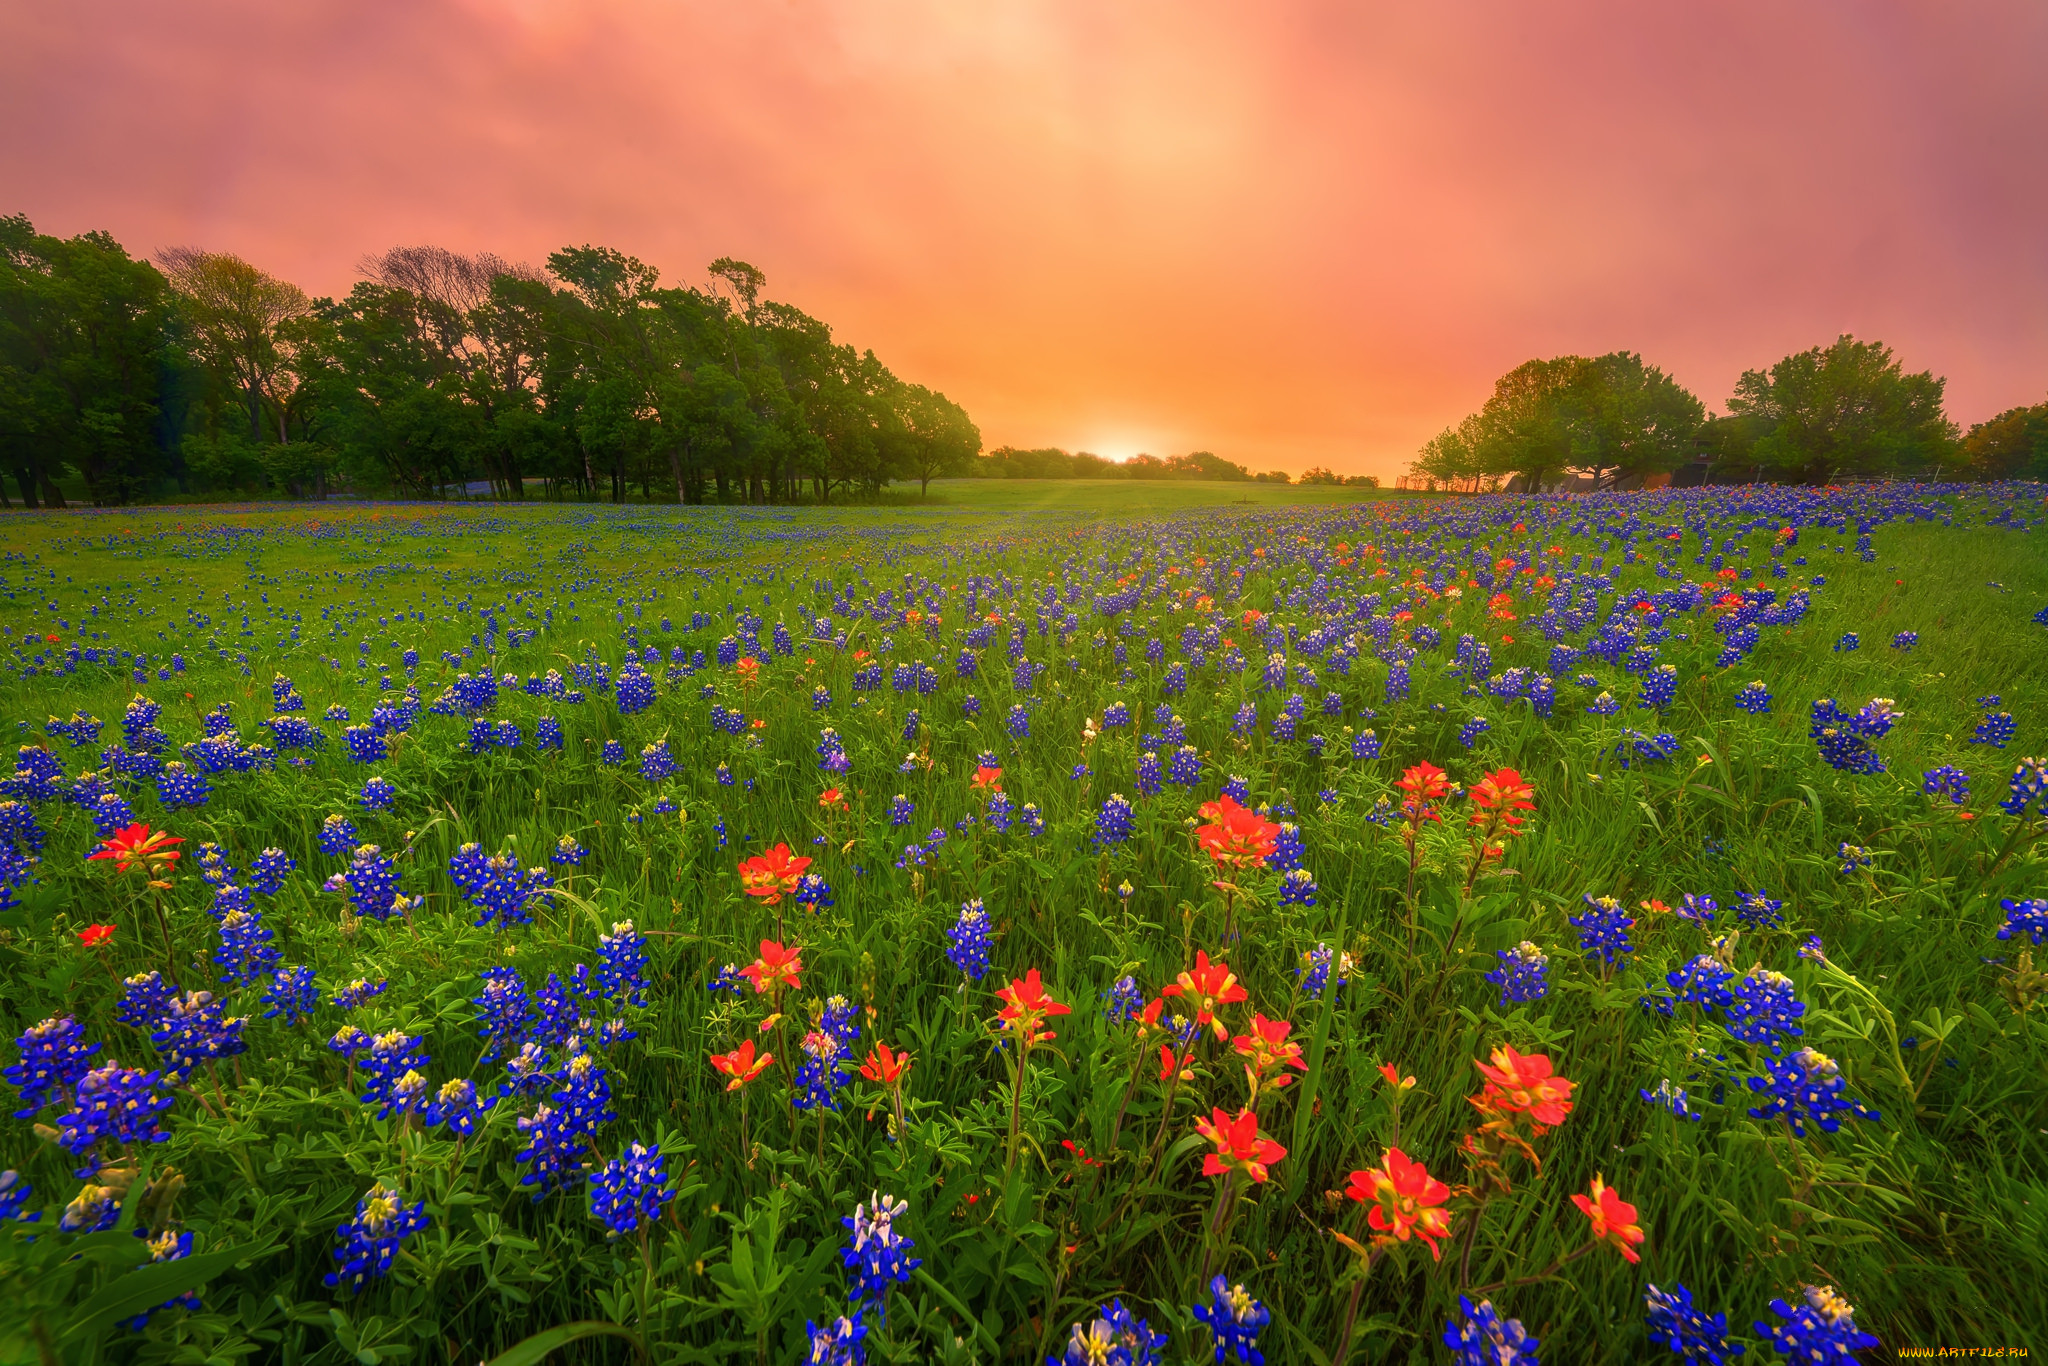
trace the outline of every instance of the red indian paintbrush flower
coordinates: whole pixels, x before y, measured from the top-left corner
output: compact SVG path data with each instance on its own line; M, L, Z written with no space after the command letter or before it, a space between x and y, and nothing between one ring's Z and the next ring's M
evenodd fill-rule
M1219 1042L1229 1038L1229 1031L1214 1015L1219 1006L1245 1001L1249 996L1227 965L1220 960L1212 964L1205 951L1197 950L1195 968L1180 973L1175 983L1162 989L1162 997L1185 997L1195 1009L1195 1024L1211 1026Z
M170 846L184 842L182 837L176 837L160 830L152 833L148 824L134 823L101 842L100 848L88 857L88 861L115 860L118 873L125 874L138 867L153 877L168 871L181 854Z
M1214 1177L1242 1170L1255 1182L1267 1181L1269 1167L1286 1156L1286 1149L1277 1142L1260 1137L1258 1116L1247 1107L1233 1117L1221 1108L1212 1107L1211 1118L1197 1121L1197 1132L1217 1148L1205 1157L1202 1175Z
M1487 827L1490 834L1517 834L1524 818L1517 813L1534 810L1533 786L1513 768L1502 768L1486 775L1468 791L1468 797L1477 809L1469 822L1474 826Z
M841 790L836 787L831 787L822 792L819 798L819 805L823 808L829 810L843 810L847 808L847 802Z
M1470 789L1468 794L1474 808L1469 823L1474 833L1474 854L1467 880L1468 888L1484 867L1505 855L1508 839L1523 833L1524 818L1520 813L1534 810L1533 787L1515 769L1503 768L1486 775Z
M998 1017L1004 1028L1015 1032L1028 1046L1056 1038L1056 1032L1040 1028L1049 1018L1070 1014L1072 1008L1048 996L1044 991L1039 970L1032 967L1023 979L1016 979L995 994L1005 1003Z
M1637 1208L1622 1200L1615 1189L1605 1185L1603 1176L1596 1174L1591 1183L1590 1196L1574 1194L1572 1200L1591 1222L1591 1232L1595 1240L1611 1243L1631 1265L1641 1260L1633 1248L1645 1240L1645 1231L1636 1223Z
M757 994L765 994L784 985L794 988L800 987L800 974L803 970L800 947L786 947L774 941L763 939L760 943L760 955L755 962L742 969L741 974L753 982Z
M86 927L78 932L80 941L84 947L91 948L97 947L111 939L117 928L111 924L93 924Z
M908 1053L896 1054L886 1041L881 1041L869 1054L860 1069L860 1075L881 1085L894 1087L910 1068L914 1058Z
M762 1053L757 1058L755 1043L747 1039L729 1054L711 1054L710 1061L715 1069L731 1078L726 1087L728 1092L740 1089L763 1072L773 1061L773 1053Z
M1527 1113L1539 1132L1562 1123L1573 1108L1569 1096L1576 1083L1553 1074L1551 1060L1545 1055L1522 1055L1506 1044L1492 1052L1491 1063L1474 1063L1488 1082L1481 1095L1470 1099L1482 1111L1504 1115Z
M999 766L979 765L972 777L970 787L977 791L1001 792L1002 788L1002 777L1003 771Z
M1247 1059L1246 1070L1248 1081L1255 1096L1262 1084L1276 1090L1285 1087L1293 1080L1284 1071L1288 1066L1305 1072L1306 1066L1300 1045L1288 1039L1292 1023L1282 1020L1270 1020L1255 1012L1249 1032L1232 1039L1233 1048ZM1269 1082L1267 1074L1278 1072Z
M1434 804L1448 794L1448 781L1445 772L1425 760L1405 770L1396 785L1405 795L1400 809L1411 824L1418 825L1424 821L1436 821L1440 819Z
M802 876L813 860L808 857L794 855L787 844L782 843L755 857L742 861L738 868L745 894L760 899L770 906L777 905L783 897L794 893Z
M1163 996L1153 1000L1141 1009L1132 1017L1136 1027L1135 1033L1140 1040L1165 1027L1159 1023L1165 1001ZM1173 1073L1178 1065L1175 1047L1162 1043L1159 1047L1160 1064L1159 1079L1164 1083ZM1183 1080L1191 1079L1192 1073L1183 1074Z
M1346 1197L1372 1206L1368 1219L1370 1227L1386 1236L1376 1241L1407 1241L1412 1235L1427 1243L1435 1260L1442 1258L1437 1240L1449 1235L1451 1220L1450 1212L1440 1208L1451 1194L1446 1184L1430 1176L1422 1163L1414 1161L1397 1148L1388 1148L1381 1166L1350 1173Z
M1238 868L1263 867L1266 859L1274 850L1279 826L1238 803L1231 796L1223 795L1217 801L1203 804L1198 813L1212 823L1197 828L1197 842L1219 865Z

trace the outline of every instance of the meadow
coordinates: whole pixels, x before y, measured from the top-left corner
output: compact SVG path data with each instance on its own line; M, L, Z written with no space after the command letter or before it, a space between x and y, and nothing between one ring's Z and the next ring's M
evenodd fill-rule
M1922 1348L2015 1348L2047 1341L2048 979L2031 954L2048 932L2048 740L2048 490L2037 484L1713 489L1550 499L1430 499L1258 486L1225 499L1126 483L1032 488L963 480L926 504L859 509L358 505L7 514L0 522L0 697L21 749L0 813L0 968L12 1116L0 1136L0 1359L54 1362L585 1362L1560 1363L1892 1360Z

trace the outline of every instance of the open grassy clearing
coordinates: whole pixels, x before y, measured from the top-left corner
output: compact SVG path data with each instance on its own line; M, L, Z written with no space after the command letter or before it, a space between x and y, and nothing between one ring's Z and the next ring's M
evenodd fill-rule
M878 1361L1044 1360L1117 1300L1164 1338L1161 1361L1212 1359L1211 1278L1242 1286L1269 1361L1443 1361L1463 1294L1521 1322L1550 1362L1646 1360L1645 1286L1684 1287L1765 1360L1771 1301L1831 1284L1887 1348L2037 1338L2047 1033L2022 954L2044 885L2038 801L2007 782L2019 757L2045 751L2042 489L1721 490L1560 500L1426 500L1271 486L1016 481L935 483L933 505L819 510L391 505L83 513L0 521L0 695L26 749L5 816L16 857L0 929L10 1038L52 1054L4 1139L15 1234L0 1247L9 1350L116 1359L481 1360L561 1324L588 1323L559 1359L800 1359L838 1330ZM1440 1261L1397 1199L1385 1229L1362 1218L1390 1147L1442 1182ZM161 889L87 858L127 817L183 839ZM109 1064L162 1114L127 1133L80 1101L87 1073ZM1573 1085L1542 1131L1498 1049L1541 1058ZM841 1222L880 1189L907 1203L892 1225L852 1260ZM1598 1175L1635 1209L1605 1246L1572 1200ZM1032 971L1063 1014L1018 1058ZM775 1059L735 1090L713 1062L749 1045ZM1801 1096L1834 1076L1871 1118ZM1970 777L1960 801L1922 788L1945 765ZM1820 698L1845 713L1823 745L1809 731ZM1242 1000L1200 971L1227 961Z

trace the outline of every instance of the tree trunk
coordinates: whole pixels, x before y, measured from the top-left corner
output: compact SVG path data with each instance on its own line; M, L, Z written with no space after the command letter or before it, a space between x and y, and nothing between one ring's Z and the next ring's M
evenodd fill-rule
M45 466L37 470L40 479L43 503L46 508L62 509L67 506L64 496Z
M686 491L680 446L672 443L669 450L669 461L677 503L682 504L689 502Z
M35 509L38 505L34 482L30 468L26 466L16 467L15 476L24 506L30 509Z

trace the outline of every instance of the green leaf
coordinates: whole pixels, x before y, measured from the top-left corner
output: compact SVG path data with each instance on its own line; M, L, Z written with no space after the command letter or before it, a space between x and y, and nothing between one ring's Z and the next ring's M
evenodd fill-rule
M1198 1133L1191 1133L1180 1138L1170 1145L1163 1157L1160 1170L1166 1172L1174 1168L1181 1158L1203 1146L1208 1141Z
M1816 841L1824 848L1827 843L1823 810L1821 799L1816 790L1808 784L1802 783L1798 785L1804 794L1813 814Z
M640 1347L638 1335L618 1325L597 1321L579 1321L561 1325L530 1336L491 1359L487 1366L538 1366L548 1355L573 1342L594 1336L607 1335L623 1337Z
M1289 1177L1287 1194L1290 1203L1298 1196L1307 1172L1308 1142L1338 995L1334 982L1329 982L1323 999L1310 1044L1303 1083L1295 1099L1295 1117L1291 1150L1296 1159ZM1351 923L1352 900L1348 888L1340 909L1332 951L1331 978L1336 976L1347 944Z
M242 1262L271 1254L275 1246L244 1246L148 1265L113 1280L81 1304L60 1336L67 1340L104 1331L124 1319L130 1318L204 1285L218 1274Z
M972 1325L975 1331L1000 1358L1001 1345L992 1331L978 1318L949 1290L920 1266L914 1273L918 1280L932 1290L966 1322Z

